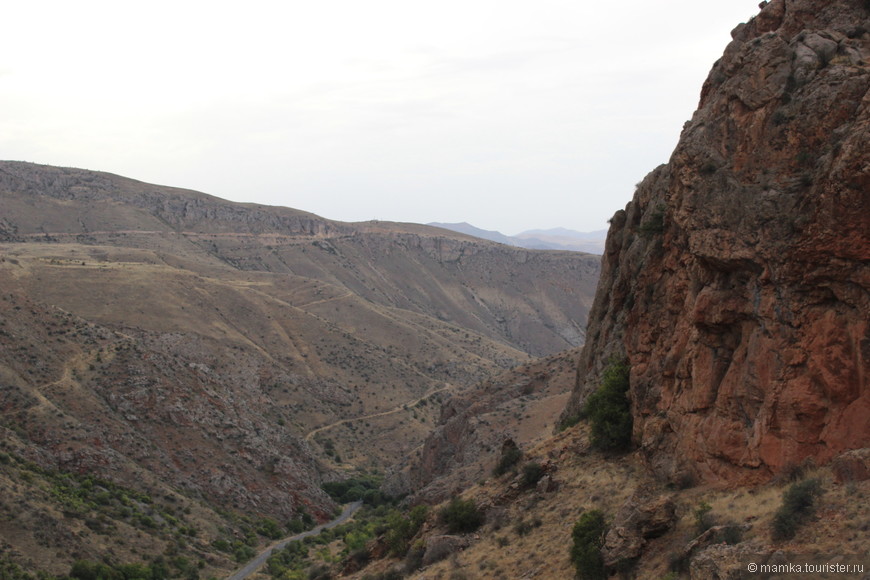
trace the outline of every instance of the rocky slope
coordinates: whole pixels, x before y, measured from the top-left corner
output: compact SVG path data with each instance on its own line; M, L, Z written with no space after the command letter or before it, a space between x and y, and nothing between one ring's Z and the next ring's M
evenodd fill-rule
M284 274L317 280L378 305L417 313L468 329L538 357L583 344L586 318L597 281L600 258L571 252L538 252L504 246L426 226L380 222L349 224L336 222L297 210L230 202L202 193L147 184L105 173L14 162L0 162L0 241L143 248L172 256L176 266L206 273L217 264L244 271Z
M233 203L200 193L150 185L103 173L3 161L0 165L0 423L7 456L29 485L12 476L0 480L0 489L26 507L18 528L2 528L2 552L39 555L32 568L64 573L75 558L105 556L104 538L79 521L102 519L98 505L83 507L67 522L57 496L34 491L51 489L51 477L97 476L151 497L184 497L208 512L199 525L198 554L218 571L233 563L209 545L246 536L237 518L272 518L283 524L304 513L323 520L335 509L319 484L355 468L381 469L404 457L424 439L437 419L440 399L539 354L582 343L584 322L599 269L599 257L570 252L538 252L511 248L423 226L384 223L342 224L296 210ZM163 552L139 533L113 559ZM33 523L58 518L58 537L45 539ZM164 529L139 528L143 533L166 534ZM52 472L44 485L40 469ZM115 527L130 524L110 517Z
M576 414L612 356L629 359L635 439L653 470L675 481L758 482L808 458L822 463L851 448L870 446L870 92L870 6L860 1L773 0L750 22L735 28L732 40L704 83L698 110L686 125L670 161L646 176L626 209L613 217L576 385L566 416Z
M504 372L451 397L442 404L436 424L423 443L414 453L392 467L385 488L396 495L412 493L412 503L437 503L481 480L489 477L506 443L516 445L521 453L544 440L556 425L573 383L577 350L569 350Z

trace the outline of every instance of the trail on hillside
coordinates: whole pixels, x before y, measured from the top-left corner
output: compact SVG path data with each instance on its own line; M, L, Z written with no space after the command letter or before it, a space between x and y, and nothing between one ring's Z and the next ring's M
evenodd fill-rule
M288 544L293 541L297 541L307 537L319 534L321 531L335 527L347 521L362 505L362 501L357 501L348 505L338 517L328 523L320 525L310 530L278 541L267 548L243 567L232 575L227 578L227 580L243 580L258 570L275 551L283 549Z
M389 410L367 415L356 417L343 419L317 428L307 433L304 438L305 441L310 441L316 434L340 425L373 418L381 417L393 414L405 410L409 410L405 407L411 407L433 395L453 388L453 385L447 385L447 386L431 391L425 394L417 399L400 404Z

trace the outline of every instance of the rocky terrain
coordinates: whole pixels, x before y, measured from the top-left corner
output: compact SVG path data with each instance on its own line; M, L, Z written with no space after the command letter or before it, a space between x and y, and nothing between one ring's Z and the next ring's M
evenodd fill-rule
M859 563L867 565L870 518L870 392L867 382L870 347L870 131L870 7L865 1L773 0L739 27L702 88L698 111L686 124L672 158L641 181L632 201L612 218L595 298L583 333L582 290L597 273L594 260L579 254L527 252L409 224L337 224L300 212L224 203L209 196L130 182L113 176L16 164L0 166L2 233L2 397L4 444L2 488L10 498L31 497L23 533L3 527L4 551L23 563L27 548L40 545L35 571L71 561L68 548L89 556L106 549L99 517L81 509L59 479L86 470L147 490L151 501L130 491L115 527L132 526L149 554L189 547L207 570L227 570L212 542L245 535L241 513L325 516L332 506L315 485L349 467L393 465L386 486L426 504L461 495L462 527L436 505L414 523L402 513L306 550L314 572L354 578L567 578L576 572L642 578L743 578L748 564ZM629 438L628 449L600 449L587 402L617 367L627 369L627 410ZM598 521L584 551L576 550L584 521ZM111 483L89 483L111 495Z
M496 477L489 470L499 455L498 439L479 434L504 391L536 384L510 372L497 378L499 389L482 387L475 401L449 400L408 481L420 487L420 498L442 498L478 478L461 494L486 515L475 534L452 538L442 519L430 518L416 542L424 549L423 566L411 578L566 578L579 569L570 559L573 526L592 510L601 511L604 528L597 548L602 574L639 578L741 578L750 563L772 565L836 562L868 564L866 496L870 489L870 217L870 5L856 1L777 0L762 3L758 16L734 29L733 39L703 85L698 111L686 124L670 162L655 169L639 184L632 201L612 219L603 259L601 279L578 363L575 385L554 437L524 446L521 461L538 464L539 485L528 486L524 468ZM607 369L627 361L632 443L629 453L594 451L584 408L592 393L601 389ZM381 560L354 578L408 566L406 561ZM808 510L799 527L796 504Z
M448 398L442 405L436 424L421 447L403 461L393 466L385 484L387 490L395 494L413 493L413 503L437 503L489 476L499 459L502 448L506 443L516 445L520 451L533 447L548 437L556 426L566 403L575 378L577 350L569 350L507 371Z
M750 22L735 28L731 42L703 85L699 109L686 125L669 163L654 170L639 186L631 203L613 217L604 258L602 278L588 328L589 338L580 363L578 382L566 415L576 414L612 355L629 359L635 439L652 469L673 481L758 483L808 459L823 464L844 451L870 443L870 317L870 180L870 65L870 13L865 2L772 1Z
M231 203L200 193L150 185L103 173L3 161L0 165L0 327L1 425L8 455L29 473L38 468L61 474L90 474L152 496L178 494L203 504L211 514L202 525L203 561L221 557L205 553L223 526L245 535L236 517L273 518L284 523L305 513L317 520L328 519L335 507L319 485L354 470L381 470L409 454L433 428L442 398L536 356L580 344L599 269L599 257L570 252L540 252L511 248L423 226L383 223L343 224L291 209ZM4 535L14 553L27 554L26 544L40 545L36 567L61 573L78 556L100 556L91 541L40 544L26 525L23 533ZM48 500L27 510L43 520L59 507ZM33 487L17 488L13 479L7 488L15 497L33 491ZM82 518L97 519L99 511L83 511Z

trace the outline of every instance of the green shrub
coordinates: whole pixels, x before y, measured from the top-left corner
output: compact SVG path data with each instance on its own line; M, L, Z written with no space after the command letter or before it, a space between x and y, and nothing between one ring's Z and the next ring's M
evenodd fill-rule
M521 483L523 487L534 487L543 476L545 472L543 466L537 462L529 462L523 466Z
M464 500L458 497L454 497L447 506L443 508L439 513L439 518L442 524L447 526L449 533L469 533L478 529L483 523L483 515L472 500Z
M576 414L568 416L562 418L559 423L557 429L560 433L565 430L576 425L580 422L581 418L581 414Z
M501 455L498 462L493 470L493 475L500 476L513 469L522 457L522 453L516 445L508 444L502 447Z
M663 204L659 204L650 212L646 220L639 225L638 232L643 237L651 237L658 234L661 234L665 228L664 224L665 208ZM715 172L715 165L713 170Z
M257 530L257 533L270 539L277 539L282 537L283 533L277 522L269 518L263 518Z
M606 527L604 515L600 510L593 510L583 514L575 524L572 533L573 544L570 551L571 560L577 571L578 577L582 580L603 580L606 576L601 549L603 544Z
M373 476L360 476L341 481L323 483L322 487L327 494L334 500L339 503L347 503L365 499L366 492L374 490L377 491L380 486L381 479ZM377 496L369 495L370 499Z
M604 373L602 386L588 398L584 407L584 414L589 420L591 429L590 440L593 447L605 452L623 452L630 449L633 423L628 395L629 383L629 367L627 363L612 360Z
M793 538L799 526L805 522L814 512L816 499L823 492L819 479L813 478L793 484L783 495L782 504L775 514L773 521L773 536L775 540L781 540Z
M695 522L696 531L698 534L702 534L711 528L713 524L713 518L711 514L712 506L708 503L703 501L694 509L693 514Z

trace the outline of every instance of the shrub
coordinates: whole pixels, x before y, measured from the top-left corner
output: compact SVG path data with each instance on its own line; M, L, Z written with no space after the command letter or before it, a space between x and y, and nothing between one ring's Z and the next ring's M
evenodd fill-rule
M441 523L447 526L449 533L469 533L478 529L483 523L483 515L472 500L464 500L458 497L454 497L446 507L439 512L439 516Z
M523 487L531 487L535 486L545 473L542 465L537 462L529 462L523 466L521 483Z
M391 554L399 557L403 556L408 552L410 545L410 541L417 533L425 521L428 513L428 507L420 505L411 509L407 517L397 512L390 514L387 519L387 530L385 534L385 540Z
M574 414L562 418L559 423L557 429L559 433L565 430L578 424L581 418L580 414Z
M373 490L377 491L380 486L381 479L373 476L360 476L341 481L323 483L322 487L327 494L334 500L339 503L346 503L366 499L366 493ZM368 500L379 498L384 499L376 494L369 494Z
M711 514L712 506L708 503L703 501L694 509L693 514L697 533L702 534L711 528L713 524L713 518Z
M602 386L587 399L583 412L590 421L591 431L590 440L593 447L605 452L622 452L630 449L633 423L628 396L629 382L629 367L627 363L612 360L605 371Z
M638 231L642 237L651 237L658 234L661 234L665 228L664 224L665 212L665 206L659 203L649 214L648 218L639 226Z
M505 444L502 448L501 455L498 462L493 470L493 475L500 476L513 469L514 466L518 463L522 456L522 453L518 447L514 444Z
M816 477L793 484L783 495L782 505L774 515L773 526L773 535L775 540L789 539L794 537L799 526L807 520L814 512L816 499L822 492L821 483Z
M572 533L573 544L570 551L571 560L577 571L578 577L582 580L602 580L606 577L601 549L603 545L605 526L604 514L599 510L593 510L583 514L574 527Z

